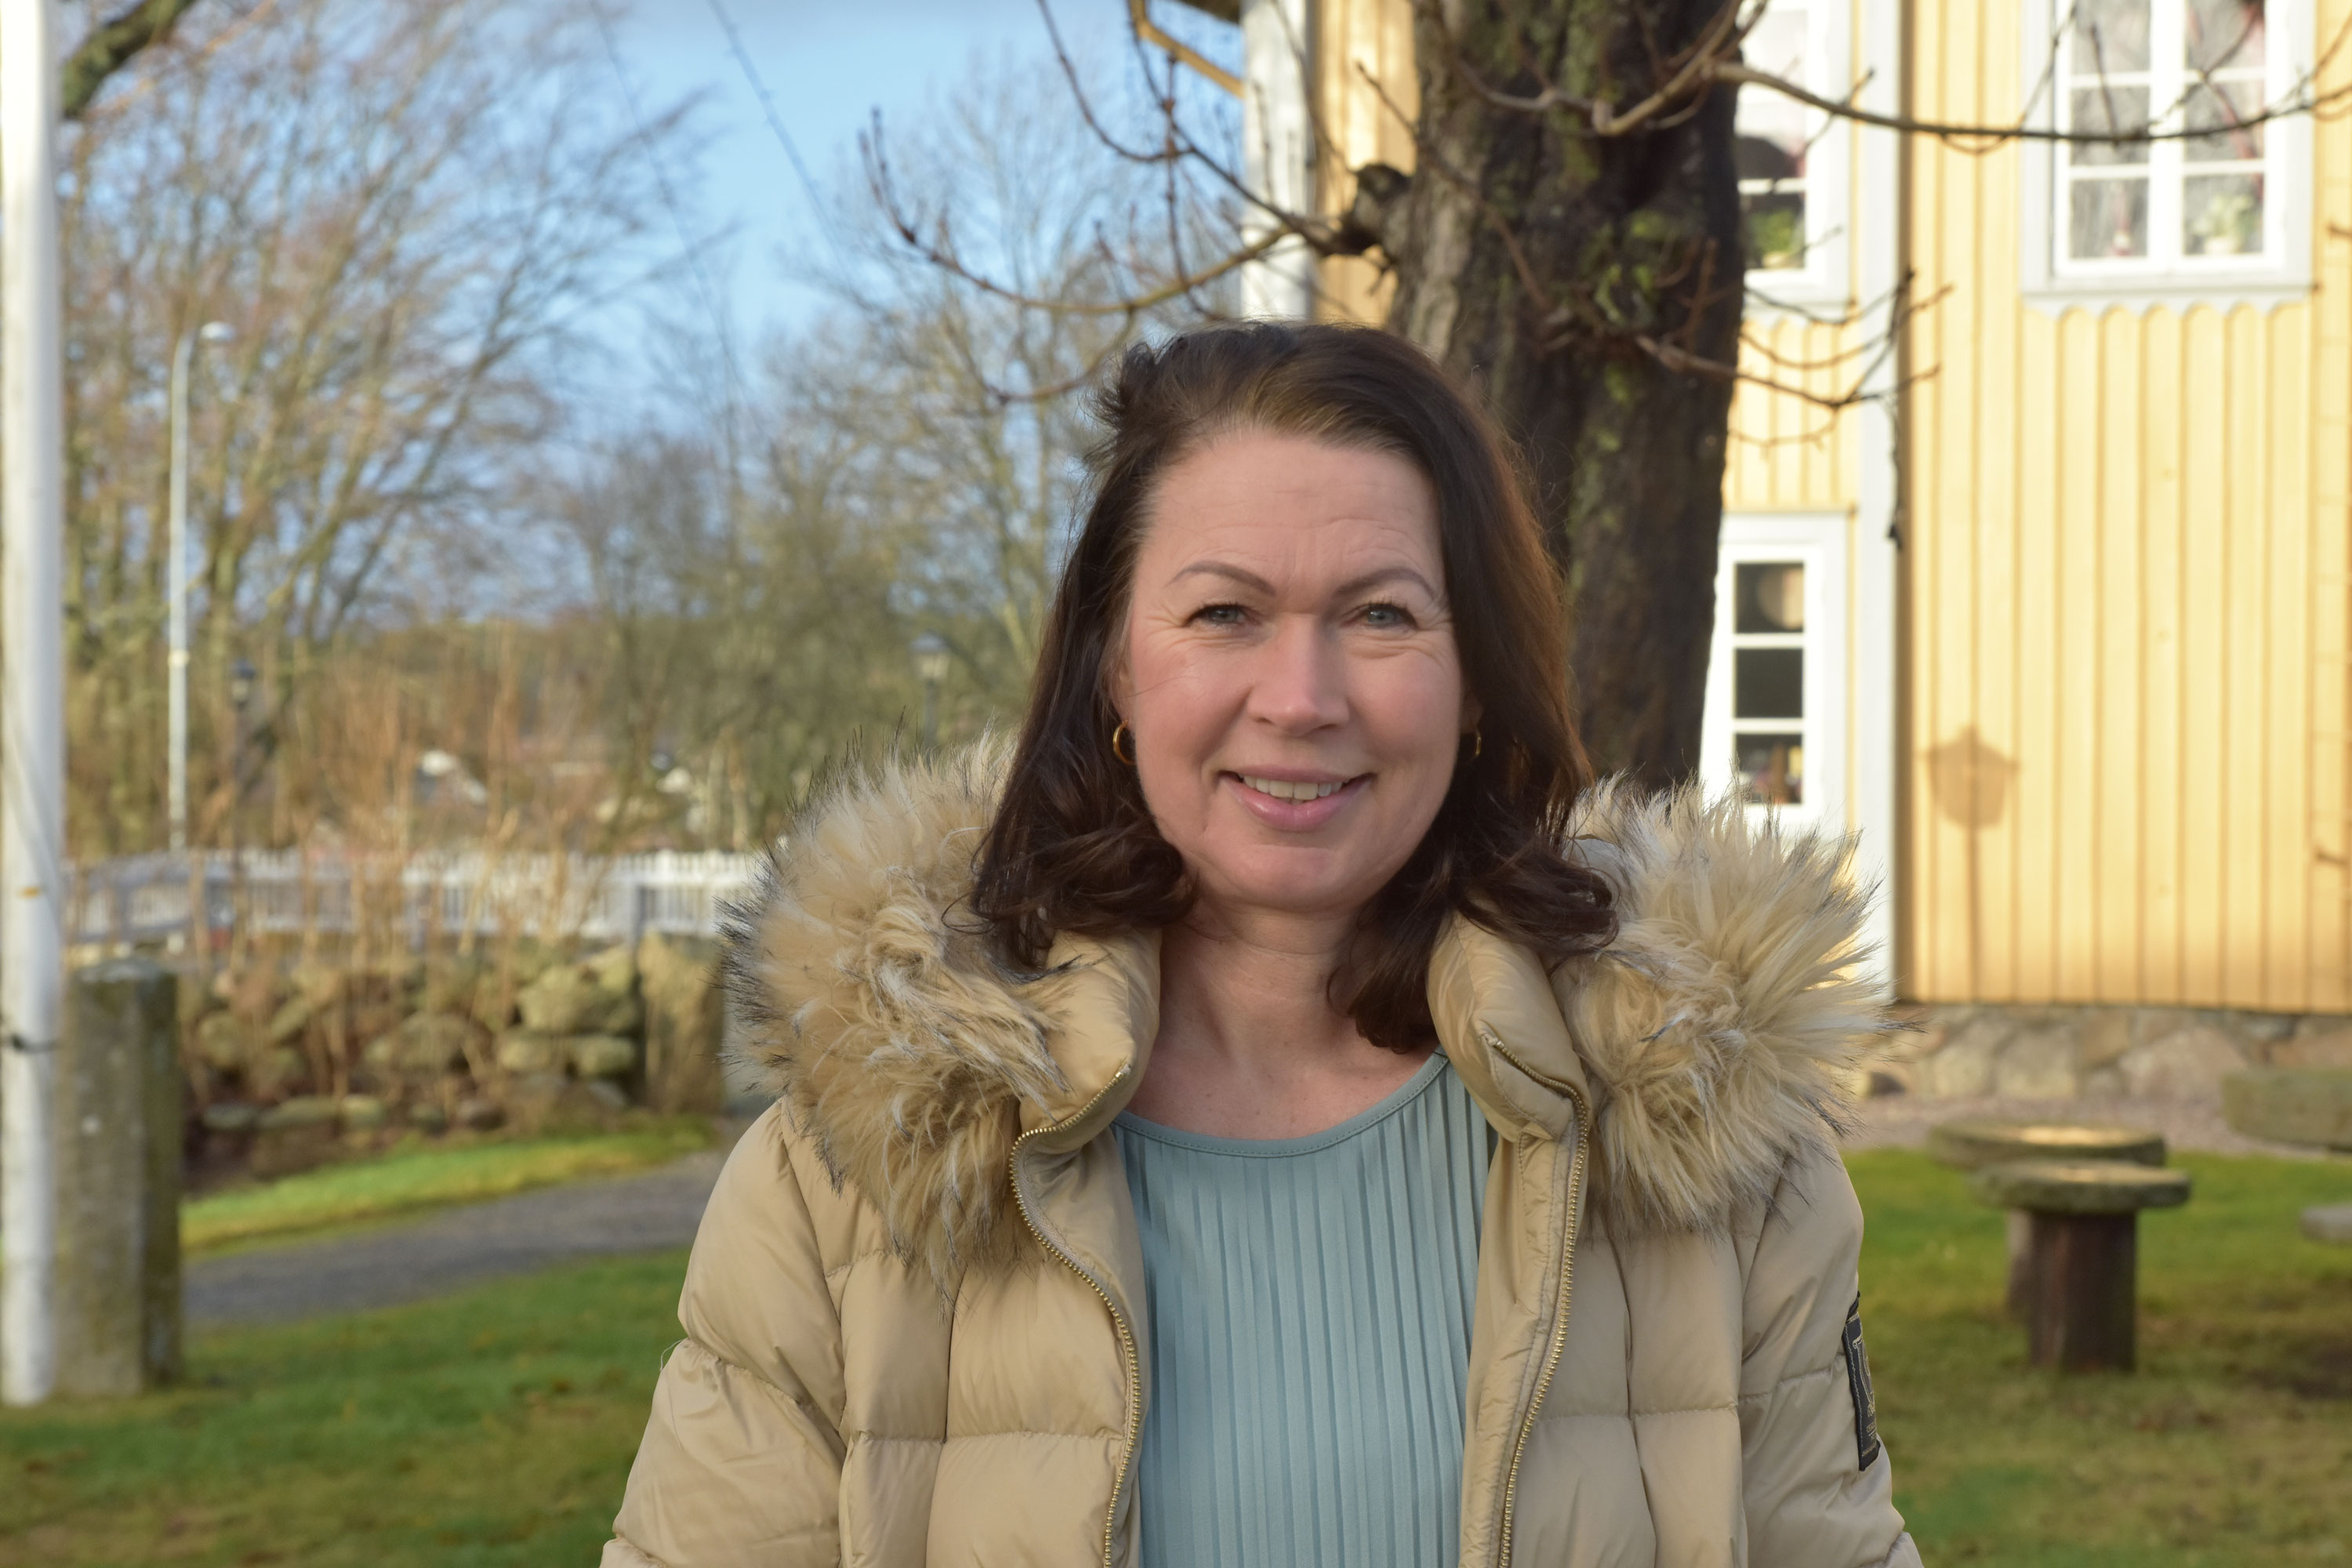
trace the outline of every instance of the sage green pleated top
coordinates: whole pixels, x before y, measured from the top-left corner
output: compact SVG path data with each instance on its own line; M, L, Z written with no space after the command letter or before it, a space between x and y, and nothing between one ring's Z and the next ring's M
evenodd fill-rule
M1151 1390L1137 1461L1142 1568L1450 1568L1456 1557L1468 1352L1489 1142L1486 1120L1440 1053L1381 1104L1324 1132L1286 1141L1198 1137L1123 1114L1114 1125L1139 1217L1147 1284Z

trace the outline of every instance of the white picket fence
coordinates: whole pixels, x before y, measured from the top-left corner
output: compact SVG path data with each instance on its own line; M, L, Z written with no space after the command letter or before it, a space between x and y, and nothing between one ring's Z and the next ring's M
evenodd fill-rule
M467 852L388 857L257 851L130 856L77 869L68 942L118 946L190 934L200 919L208 934L243 927L252 934L399 933L417 947L437 937L514 935L597 942L632 941L646 933L715 935L724 904L749 892L761 859L752 854L665 851L624 857Z

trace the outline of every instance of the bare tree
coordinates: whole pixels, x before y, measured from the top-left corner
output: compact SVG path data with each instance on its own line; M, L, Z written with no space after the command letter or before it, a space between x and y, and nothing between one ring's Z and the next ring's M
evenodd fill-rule
M808 418L762 454L757 473L733 477L717 447L685 437L653 436L630 444L560 503L590 563L596 600L591 654L615 801L604 826L614 843L666 818L688 839L743 849L773 836L821 767L863 728L888 728L908 705L906 632L892 602L906 535L897 518L872 504L877 452L856 426L805 401L793 406Z
M872 331L864 351L887 387L901 480L919 489L930 522L908 602L911 612L940 621L973 683L1012 711L1024 700L1064 539L1079 495L1078 457L1097 434L1077 397L1104 359L1140 332L1233 307L1233 276L1189 277L1188 258L1218 254L1234 213L1193 183L1169 184L1104 146L1066 105L1037 101L1034 67L981 74L929 123L893 137L887 175L878 132L866 142L870 194L852 227L878 269L844 294ZM940 242L988 261L988 282L911 258L899 237L908 224L927 224ZM1186 276L1185 293L1164 299L1136 291L1140 279ZM1126 102L1129 117L1157 116L1159 104ZM1032 298L1058 301L1052 311L1024 308Z
M2243 136L2271 119L2324 110L2345 96L2315 86L2347 38L2333 38L2314 68L2274 100L2251 97L2228 75L2230 16L2259 28L2260 0L2217 0L2186 92L2168 105L2108 84L2096 12L2067 10L2025 112L2006 124L1937 123L1858 108L1855 92L1823 92L1748 63L1742 52L1770 0L1413 0L1414 80L1362 79L1409 134L1415 168L1344 168L1336 142L1318 126L1318 163L1333 173L1315 207L1278 207L1244 182L1221 125L1201 130L1176 83L1187 62L1132 5L1141 54L1164 55L1157 133L1124 137L1095 121L1106 144L1169 182L1206 182L1239 210L1246 242L1131 268L1126 295L1077 307L1091 314L1182 300L1276 242L1300 243L1318 256L1372 256L1391 281L1387 325L1421 342L1485 398L1529 452L1541 510L1568 580L1575 672L1589 740L1600 764L1655 786L1689 775L1696 763L1730 394L1743 381L1835 411L1864 399L1909 315L1929 303L1899 295L1861 307L1893 324L1838 366L1847 384L1824 393L1814 370L1740 354L1747 256L1734 153L1734 94L1767 92L1884 131L1936 137L1973 152L2029 139L2116 151L2163 140ZM909 255L1044 312L1073 308L993 279L937 216L908 211L894 198L888 163L877 159L876 180ZM2095 63L2070 89L2069 113L2053 114L2053 79L2067 49ZM1083 104L1096 83L1066 56L1066 74ZM1199 9L1234 17L1235 0L1197 0Z
M280 737L276 715L329 648L395 591L437 588L445 568L496 559L482 541L514 533L515 458L559 427L558 371L583 311L627 287L653 258L644 237L652 203L644 141L677 137L677 116L619 135L572 112L604 66L581 13L536 0L282 0L265 15L216 13L216 32L133 65L134 88L91 108L73 145L65 224L68 264L68 599L76 798L96 805L76 823L78 842L109 849L140 847L153 837L161 737L164 370L178 335L214 317L236 329L197 397L191 521L202 542L195 690L215 780L203 816L217 824ZM224 676L238 657L260 665L265 686L238 767Z
M841 306L825 323L771 344L752 386L731 390L726 355L691 355L703 384L680 399L699 421L626 444L610 461L554 487L592 564L613 753L646 807L658 753L685 769L678 800L706 843L773 832L825 763L857 743L911 734L922 698L907 650L919 632L942 637L953 653L941 727L950 738L1012 720L1023 704L1094 427L1070 390L1161 308L1128 301L1136 265L1168 269L1181 247L1210 253L1221 216L1196 200L1168 208L1164 188L1095 142L1066 105L1037 100L1030 68L986 68L890 144L896 214L878 207L861 179L835 205L823 267ZM911 258L895 237L899 218L954 209L953 244L988 267L993 288ZM1009 295L1109 303L1108 310L1030 310ZM1228 290L1208 282L1194 292L1213 309Z
M1528 0L1515 5L1421 9L1414 36L1426 58L1415 140L1420 164L1402 195L1382 205L1377 239L1398 280L1389 322L1482 392L1527 449L1555 551L1569 574L1571 663L1596 763L1660 786L1696 768L1731 384L1687 363L1731 363L1738 356L1744 254L1728 92L1679 102L1646 133L1601 136L1571 112L1531 113L1499 106L1474 80L1559 83L1586 98L1612 98L1616 83L1647 80L1717 45L1727 26L1719 0Z

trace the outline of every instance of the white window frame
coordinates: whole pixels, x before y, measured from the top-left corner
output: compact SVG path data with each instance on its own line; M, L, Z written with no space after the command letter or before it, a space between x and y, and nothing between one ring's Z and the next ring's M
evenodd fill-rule
M2061 172L2069 149L2063 142L2030 143L2023 149L2021 283L2028 300L2053 313L2074 308L2276 304L2308 297L2312 285L2312 127L2309 113L2272 119L2264 124L2264 253L2215 257L2181 253L2179 192L2184 165L2179 142L2150 144L2149 257L2078 259L2067 256L2066 181ZM2061 124L2063 63L2054 68L2051 51L2071 47L2056 31L2072 13L2071 0L2024 0L2022 92L2039 93L2031 106L2032 124L2053 130ZM2310 0L2267 0L2264 22L2266 61L2265 104L2283 100L2313 68L2314 25ZM2179 38L2185 0L2151 0L2151 112L2173 109L2185 84L2167 41ZM2177 129L2178 113L2157 129Z
M1811 141L1806 153L1806 264L1799 268L1771 269L1751 267L1746 272L1748 313L1769 315L1781 309L1800 312L1808 307L1845 307L1850 301L1852 121L1843 117L1807 108L1804 121ZM1842 99L1853 90L1852 0L1803 0L1807 42L1802 86L1824 98ZM1770 89L1747 86L1742 93L1769 94Z
M1805 768L1801 803L1787 806L1748 805L1751 820L1771 816L1785 825L1840 835L1848 827L1849 576L1850 521L1844 513L1725 513L1719 544L1715 619L1703 710L1701 778L1711 795L1738 789L1732 709L1737 567L1750 563L1802 562L1805 571L1803 715L1792 727L1804 737Z

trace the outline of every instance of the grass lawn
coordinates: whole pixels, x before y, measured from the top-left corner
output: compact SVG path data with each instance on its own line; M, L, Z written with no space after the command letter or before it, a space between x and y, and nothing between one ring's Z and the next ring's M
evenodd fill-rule
M1864 1263L1865 1318L1900 1500L1932 1568L1969 1562L2024 1568L2129 1568L2352 1562L2352 1248L2318 1247L2294 1235L2301 1205L2352 1194L2352 1164L2185 1157L2199 1184L2189 1208L2142 1220L2142 1371L2135 1376L2058 1377L2022 1366L2022 1332L2001 1318L2002 1222L1969 1201L1959 1178L1911 1152L1885 1151L1852 1161L1872 1226ZM575 1266L422 1305L295 1326L206 1332L191 1346L190 1385L131 1404L0 1412L0 1566L177 1563L459 1568L593 1563L643 1425L659 1354L673 1340L682 1254Z
M2005 1255L2002 1217L1970 1203L1960 1177L1910 1152L1883 1151L1849 1161L1868 1215L1863 1301L1884 1434L1895 1464L1899 1501L1931 1567L1969 1562L2018 1568L2190 1568L2310 1563L2352 1564L2352 1249L2304 1241L2295 1227L2303 1205L2352 1199L2352 1163L2178 1156L2197 1184L2187 1208L2142 1215L2138 1373L2062 1376L2024 1365L2024 1334L2000 1310Z
M675 1312L683 1252L565 1268L420 1305L284 1327L210 1331L191 1346L189 1385L130 1404L49 1407L0 1414L0 1565L289 1564L305 1568L481 1568L595 1563L647 1412L659 1357L678 1334Z
M261 1241L288 1239L593 1176L617 1174L655 1166L713 1143L715 1135L705 1119L677 1116L615 1133L437 1145L425 1143L293 1175L266 1184L208 1194L183 1205L183 1247L190 1257L226 1251Z

